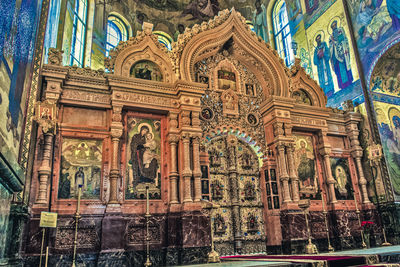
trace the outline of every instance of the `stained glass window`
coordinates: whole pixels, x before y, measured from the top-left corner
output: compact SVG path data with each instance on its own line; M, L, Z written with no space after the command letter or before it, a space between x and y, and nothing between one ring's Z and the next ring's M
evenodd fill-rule
M120 41L124 41L128 40L129 36L128 30L126 25L121 19L114 15L110 15L108 18L107 29L107 33L106 52L106 56L109 56L109 51L114 48L118 45Z
M292 42L292 39L290 31L289 22L287 14L286 5L284 0L278 0L275 4L273 11L273 17L274 31L275 43L276 49L280 57L284 59L287 66L293 65L294 61L294 54L291 46Z
M75 3L74 15L73 26L73 30L71 47L70 64L72 65L76 65L80 67L83 67L84 52L86 32L87 14L87 0L76 0Z

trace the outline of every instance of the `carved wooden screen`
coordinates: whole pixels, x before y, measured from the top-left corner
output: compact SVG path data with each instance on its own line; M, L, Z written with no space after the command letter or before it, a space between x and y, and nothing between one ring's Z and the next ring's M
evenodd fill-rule
M232 136L226 137L217 137L212 140L208 147L210 162L211 201L219 205L221 207L212 211L212 226L215 248L221 255L231 255L239 253L244 254L262 252L266 252L266 239L263 218L263 205L261 199L261 193L260 189L258 159L250 147L245 143Z

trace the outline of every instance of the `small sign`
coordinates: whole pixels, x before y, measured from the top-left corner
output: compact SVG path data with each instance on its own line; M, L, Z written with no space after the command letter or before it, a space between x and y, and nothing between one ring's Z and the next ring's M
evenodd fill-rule
M58 214L54 212L41 212L40 223L39 227L48 227L55 228L57 225L57 216Z

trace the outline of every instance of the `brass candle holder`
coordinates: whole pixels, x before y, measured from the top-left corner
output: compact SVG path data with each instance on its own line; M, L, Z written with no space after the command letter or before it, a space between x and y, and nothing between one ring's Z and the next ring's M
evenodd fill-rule
M78 188L78 194L77 209L74 217L75 221L75 230L74 239L73 258L72 267L75 267L76 265L76 260L77 244L77 240L78 228L79 220L81 217L79 211L80 211L80 207L81 195L82 185L79 185Z
M382 230L384 239L384 243L382 243L382 246L391 246L392 244L387 241L385 226L382 224Z
M367 248L367 246L365 242L364 236L364 232L362 228L362 225L360 215L360 209L359 211L358 206L355 194L354 195L354 199L356 211L357 216L361 230L362 247L363 249Z
M149 232L149 220L151 216L149 210L149 186L146 186L146 212L145 216L146 220L146 261L144 265L145 266L147 267L152 265L152 264L150 260L149 245L150 241Z
M322 191L323 190L320 190L322 202L323 211L326 230L328 245L328 251L329 253L334 252L334 248L332 246L330 242L330 237L329 233L328 220L327 215L328 217L328 213L325 207L325 202L324 195Z
M212 216L212 209L216 209L220 207L218 204L215 204L207 200L202 199L201 201L202 203L203 208L204 208L209 210L210 218L210 222L211 230L210 234L211 240L211 250L208 254L208 263L219 263L220 261L220 256L218 252L216 251L215 250L214 242L213 237L214 239L214 233L212 219L211 214Z
M306 246L305 251L306 249L306 254L318 254L318 250L315 244L312 243L310 227L309 226L308 216L309 212L308 210L310 205L310 200L308 199L304 199L306 200L300 200L299 203L299 207L304 210L303 211L305 217L306 225L308 236L308 243Z

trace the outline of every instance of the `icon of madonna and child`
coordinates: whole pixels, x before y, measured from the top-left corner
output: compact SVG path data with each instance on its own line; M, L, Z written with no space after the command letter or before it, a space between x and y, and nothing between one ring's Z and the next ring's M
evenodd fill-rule
M127 171L128 177L127 182L126 199L142 199L146 197L146 186L148 186L150 198L155 199L160 199L160 184L161 176L160 167L161 145L161 136L160 129L161 123L159 120L136 118L128 118L127 161Z
M379 126L379 130L382 137L382 145L385 156L386 162L388 167L389 173L394 191L398 198L400 198L400 112L396 109L389 109L389 118L391 118L391 125L382 122ZM396 112L390 112L394 110Z

